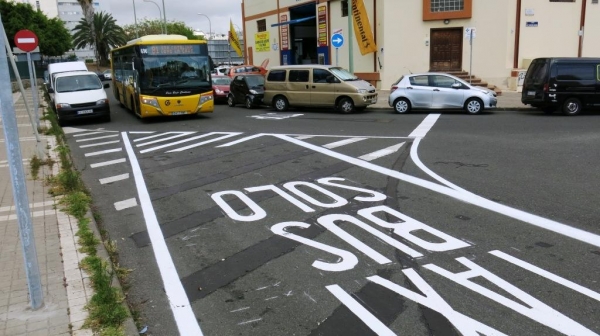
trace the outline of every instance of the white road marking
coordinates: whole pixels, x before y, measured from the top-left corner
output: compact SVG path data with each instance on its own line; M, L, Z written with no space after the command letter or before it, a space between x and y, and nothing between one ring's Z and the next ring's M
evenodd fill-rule
M114 149L111 149L102 151L87 153L85 153L85 157L94 156L110 153L119 152L123 151L122 150L122 148L118 148Z
M515 265L525 269L538 275L562 285L596 300L600 302L600 293L591 290L578 284L554 274L547 271L534 265L516 258L510 255L505 253L498 250L488 252L491 254Z
M251 323L261 321L262 319L263 318L259 318L257 319L251 320L238 323L238 325L242 325Z
M396 334L392 331L378 319L353 298L343 290L340 286L336 285L325 286L334 296L362 321L374 332L378 335L387 336L396 336Z
M406 142L402 142L402 143L385 148L365 155L359 157L359 159L366 161L371 161L397 152L405 143Z
M201 146L210 143L219 141L242 134L243 133L230 133L232 134L227 134L220 137L209 140L191 145L172 150L168 151L167 152L167 153L184 151L185 150Z
M126 162L126 159L124 158L120 159L114 160L109 161L101 162L93 164L90 164L91 169L92 168L96 168L111 165L115 164L122 163Z
M181 282L176 268L165 241L164 236L159 225L144 179L142 172L129 139L127 133L123 131L122 136L132 169L138 193L139 198L152 248L161 276L166 294L180 335L200 336L202 332Z
M131 131L128 133L133 134L151 134L156 132L154 131Z
M102 130L104 131L96 131L87 133L79 134L75 134L74 137L83 137L91 135L99 134L114 133L118 131L106 131Z
M366 140L366 138L347 138L349 139L345 139L324 145L322 146L329 149L331 149L339 147L346 145L364 140Z
M429 114L421 123L409 136L409 137L414 138L420 138L424 137L428 133L435 123L440 116L440 114Z
M161 142L162 142L178 138L192 134L196 133L194 132L182 132L182 133L172 136L151 141L135 145L137 146L135 147L141 147L156 143Z
M112 135L108 135L97 137L91 138L79 139L75 141L77 142L83 142L97 140L104 139L108 138L117 137L120 135L118 134L110 134Z
M568 237L600 247L600 236L583 230L566 225L556 221L552 220L488 200L480 196L471 193L467 194L452 189L435 183L383 167L317 146L296 139L285 135L271 134L273 136L298 145L322 154L344 161L362 168L395 178L451 197L480 207L521 221Z
M114 203L115 209L118 211L133 207L137 206L137 202L136 198L131 198L126 200L117 202Z
M119 143L120 141L121 140L117 140L113 141L110 141L98 143L96 143L85 145L81 145L80 148L87 148L91 147L100 146L111 144Z
M358 138L379 139L409 139L409 137L401 137L379 136L367 136L359 135L361 136L355 135L356 136L346 135L331 135L297 134L285 134L270 133L262 135L282 135L287 136L294 137L300 140L300 137L310 137L308 138L316 137L320 137L343 138Z
M129 177L129 173L125 173L127 174L123 174L110 177L101 179L99 179L100 184L108 184L123 180L130 178Z
M134 141L132 142L137 142L156 138L167 135L171 134L188 133L186 132L163 132L165 133L160 133L153 135L140 138L132 140Z
M43 207L54 205L54 201L47 201L43 202L39 202L31 203L29 205L30 208ZM12 211L15 210L15 206L13 205L9 206L0 207L0 212Z
M232 313L241 311L249 309L251 307L242 307L244 308L240 308L235 310L229 311Z
M313 136L311 135L303 135L305 136L300 136L296 137L297 139L301 140L310 139L308 138L313 138Z
M264 134L260 133L262 134L258 134L246 137L221 145L215 147L215 148L228 147L244 142L257 138L264 136Z
M413 162L424 172L436 180L444 185L457 191L462 192L468 194L472 194L464 189L448 181L432 171L428 167L423 164L418 155L418 149L421 139L415 139L411 148L410 156Z
M183 143L196 140L202 138L210 136L216 134L212 132L208 133L182 140L171 143L161 145L140 151L141 154L145 153L168 147L177 145Z

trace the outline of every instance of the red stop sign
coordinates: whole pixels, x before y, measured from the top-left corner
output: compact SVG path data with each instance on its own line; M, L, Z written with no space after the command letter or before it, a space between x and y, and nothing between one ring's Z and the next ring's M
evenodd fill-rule
M34 50L38 45L38 38L34 32L24 29L26 30L21 30L16 33L14 37L14 41L16 46L20 49L26 52L30 52Z

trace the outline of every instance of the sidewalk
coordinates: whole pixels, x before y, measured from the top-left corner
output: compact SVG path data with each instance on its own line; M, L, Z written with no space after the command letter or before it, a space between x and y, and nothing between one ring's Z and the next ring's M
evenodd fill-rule
M497 96L498 102L498 106L493 111L518 111L523 110L530 111L534 109L527 105L521 103L521 92L503 91L501 95ZM378 102L375 104L370 106L369 108L384 109L393 109L388 105L388 100L390 92L389 90L378 90Z
M51 167L41 165L37 180L33 180L29 163L36 151L36 140L20 93L14 93L14 97L19 136L27 187L42 284L44 304L42 308L36 311L31 311L17 219L15 213L11 181L7 161L6 145L2 133L0 151L0 336L14 336L29 335L34 336L93 335L91 330L81 329L87 314L84 307L93 294L88 277L79 267L79 262L85 256L80 253L76 235L77 222L69 216L57 210L56 200L48 192L48 187L45 182L47 177L58 173L58 163ZM43 150L57 161L56 154L53 150L55 142L54 138L40 134ZM28 104L31 108L31 89L26 90ZM39 108L39 113L43 116L43 109ZM41 94L39 101L44 102Z

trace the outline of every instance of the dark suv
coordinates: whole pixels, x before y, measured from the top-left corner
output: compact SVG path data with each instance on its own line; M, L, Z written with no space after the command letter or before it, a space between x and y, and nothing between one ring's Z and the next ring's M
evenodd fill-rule
M230 85L230 91L227 100L229 106L231 107L241 103L245 105L245 107L249 109L254 107L263 103L265 79L263 75L255 74L236 75Z
M600 58L538 58L533 60L527 71L524 82L521 102L539 108L549 114L559 109L566 115L577 115L586 107L600 107Z

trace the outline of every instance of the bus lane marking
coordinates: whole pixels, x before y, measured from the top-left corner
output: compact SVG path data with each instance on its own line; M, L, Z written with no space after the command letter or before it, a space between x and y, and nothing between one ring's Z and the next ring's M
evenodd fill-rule
M102 151L93 152L87 153L84 154L85 157L102 155L105 154L117 152L121 152L122 150L122 148L116 148L114 149L110 149Z
M222 136L191 145L190 145L172 150L166 152L168 153L175 152L180 152L189 149L205 145L210 143L219 141L242 134L242 133L237 132L229 133L216 132L213 134L224 134Z
M94 143L85 145L81 145L80 148L86 148L98 146L103 146L105 145L118 143L121 141L119 140L115 140L113 141L109 141L97 143Z
M370 161L389 155L397 152L405 143L406 142L402 142L402 143L385 148L359 157L359 159L366 161Z
M125 158L120 158L122 159L110 160L112 161L107 161L91 164L90 165L91 168L96 168L110 165L127 162Z
M125 173L125 174L118 175L110 177L99 179L100 184L108 184L123 180L125 180L129 178L129 173Z
M322 146L329 149L332 149L350 144L365 140L368 138L350 138L342 140L341 140L331 143Z
M196 133L194 132L177 132L180 133L169 137L157 139L158 140L154 140L147 142L141 143L136 145L137 148L142 147L150 145L155 143L162 142L178 138L190 135Z

